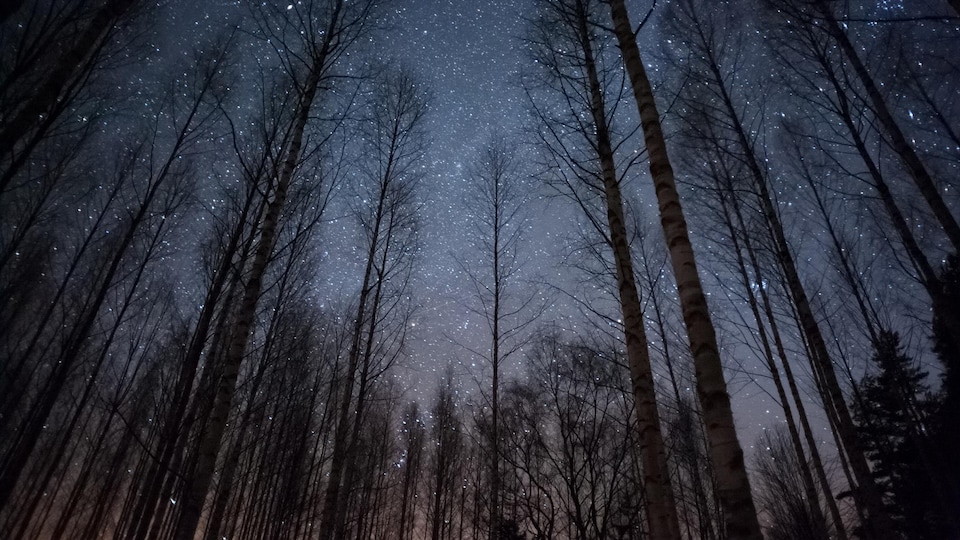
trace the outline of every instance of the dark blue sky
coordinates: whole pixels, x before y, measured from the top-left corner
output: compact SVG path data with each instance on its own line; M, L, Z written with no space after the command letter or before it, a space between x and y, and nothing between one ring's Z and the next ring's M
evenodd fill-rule
M531 148L523 145L528 106L520 82L520 74L531 63L523 41L530 0L394 0L388 3L381 21L386 29L373 34L361 53L412 69L423 81L432 95L428 124L431 143L422 195L424 201L422 258L414 296L420 307L400 381L412 392L432 391L444 365L451 362L458 366L466 392L475 393L475 382L486 374L482 361L468 350L483 350L488 340L483 321L470 312L471 291L453 256L468 257L471 247L463 234L471 219L464 207L466 169L476 161L479 150L493 134L510 137L519 146L521 159L532 159ZM573 290L573 283L584 278L563 263L580 211L572 205L548 197L548 191L528 177L532 193L527 225L524 279L545 280L552 286ZM202 3L173 0L168 6L155 38L161 57L175 56L189 49L198 37L224 28L247 12L244 3L233 1ZM782 414L769 395L742 373L731 384L738 421L746 446L753 442L758 428L782 420ZM544 294L556 300L542 320L568 328L582 327L576 307L544 287ZM656 234L652 188L642 176L634 187L641 200L639 206ZM656 62L656 28L651 26L641 36L648 65ZM334 271L325 277L328 286L351 284L355 276ZM753 357L739 358L747 371L758 373L761 368ZM647 2L629 2L638 21L647 8ZM710 275L703 276L708 288L712 286Z

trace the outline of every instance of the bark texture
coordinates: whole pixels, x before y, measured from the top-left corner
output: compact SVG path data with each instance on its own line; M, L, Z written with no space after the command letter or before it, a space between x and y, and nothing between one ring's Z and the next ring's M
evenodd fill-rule
M580 36L591 99L591 112L596 130L597 153L600 161L611 247L613 251L626 346L639 433L640 451L643 470L644 504L648 516L651 539L680 539L680 529L663 440L643 315L636 284L624 214L622 199L606 117L606 109L591 42L586 10L583 2L577 1L578 36Z
M728 534L731 539L762 540L762 535L744 463L743 453L737 436L714 329L700 280L661 126L651 86L643 65L632 26L623 0L610 0L611 16L625 66L630 79L643 130L663 228L678 289L683 315L694 360L698 394L706 426L711 459L716 477L718 494L722 505Z

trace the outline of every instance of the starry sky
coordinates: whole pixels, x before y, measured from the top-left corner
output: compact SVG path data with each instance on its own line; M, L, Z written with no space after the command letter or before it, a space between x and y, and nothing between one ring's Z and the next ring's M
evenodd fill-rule
M465 393L475 395L489 368L472 351L483 351L488 339L483 321L470 310L472 299L466 279L455 261L470 245L464 232L471 221L462 204L466 191L465 174L492 136L507 137L517 145L521 159L533 160L533 149L524 144L523 129L530 123L527 102L519 81L530 57L521 39L526 29L525 12L529 13L530 0L392 0L381 18L384 29L373 34L361 52L384 62L411 68L431 91L428 131L431 142L421 196L424 200L421 260L414 291L418 308L405 361L397 378L410 395L429 396L446 364L453 362ZM583 277L563 263L578 224L578 209L551 196L533 177L524 179L532 193L525 225L523 285L541 287L551 303L542 320L572 331L582 326L580 310L561 295L550 294L551 287L572 291ZM237 2L198 3L172 0L154 38L159 55L187 50L198 35L218 31L240 18L247 6ZM750 447L762 425L769 426L783 418L759 374L762 370L760 362L748 355L731 364L730 388L743 444ZM341 286L356 276L345 276L335 254L327 262L326 285ZM657 39L655 22L639 37L645 53ZM654 206L647 201L638 206L651 226L656 223ZM645 2L629 2L635 20L639 20L649 5ZM655 53L646 57L653 77L658 76ZM519 373L519 358L504 366L507 372ZM652 189L644 178L636 190ZM703 276L707 288L715 286L708 274ZM522 174L532 175L532 168L521 168Z
M425 244L420 286L423 293L421 315L424 327L419 334L420 346L410 367L418 373L438 373L440 368L450 362L460 365L461 375L479 360L451 340L474 350L483 349L482 322L468 309L471 301L467 281L454 258L463 254L469 220L462 201L468 194L465 177L478 158L480 150L494 134L506 135L517 132L526 114L524 98L519 85L519 73L525 58L519 39L524 27L520 17L523 1L491 2L472 2L453 0L407 1L396 2L388 11L388 31L374 37L375 54L382 59L393 59L412 68L423 79L431 94L431 110L428 120L431 141L430 164L422 195L429 201L424 207Z
M531 57L523 41L531 3L527 0L406 0L393 3L388 18L389 31L376 37L375 49L381 58L394 58L416 69L433 93L430 133L433 139L431 177L427 184L430 217L426 221L426 245L421 284L422 291L421 331L410 362L411 387L421 391L424 381L430 386L446 363L455 362L467 394L476 392L476 384L489 370L470 350L485 350L485 325L467 308L473 302L467 283L451 255L462 253L469 216L465 215L460 201L465 195L464 174L492 133L510 136L520 145L520 157L535 161L534 149L524 144L523 130L529 125L529 107L521 86L521 74L528 69ZM522 286L540 286L550 298L550 308L542 317L544 323L557 325L573 332L584 326L579 308L561 295L549 293L554 286L573 293L583 276L564 262L575 239L580 210L565 201L556 200L552 192L530 178L529 187L536 195L530 200L525 234L526 260ZM732 370L731 390L735 395L737 420L746 445L751 445L761 427L783 418L768 390L755 384L763 368L752 358ZM634 207L643 212L652 232L657 235L655 206L649 203ZM649 2L630 2L634 19L640 21ZM656 28L653 23L640 39L649 50ZM508 372L521 365L518 358L504 366ZM652 189L644 178L636 190ZM656 57L647 60L656 75Z

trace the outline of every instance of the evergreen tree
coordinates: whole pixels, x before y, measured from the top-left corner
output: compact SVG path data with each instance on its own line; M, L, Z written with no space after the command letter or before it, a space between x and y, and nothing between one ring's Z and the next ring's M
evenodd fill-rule
M957 429L960 416L960 350L956 347L957 340L950 333L948 321L944 321L942 317L935 316L933 322L933 347L943 366L940 404L933 427L932 439L939 456L957 456L960 452L960 430ZM940 278L947 304L953 306L960 305L960 257L954 254L948 257L941 272ZM960 463L955 459L941 459L941 473L944 486L947 504L954 508L960 507Z
M526 536L520 531L518 523L515 520L507 519L500 522L498 526L498 540L525 540Z
M883 329L878 336L872 361L877 370L875 374L865 376L858 385L863 399L854 405L854 415L859 435L863 441L866 455L873 465L873 474L883 494L886 508L900 534L910 539L943 538L939 525L938 504L931 504L932 494L938 492L932 482L927 427L937 404L926 383L927 373L914 365L913 361L903 350L898 333Z

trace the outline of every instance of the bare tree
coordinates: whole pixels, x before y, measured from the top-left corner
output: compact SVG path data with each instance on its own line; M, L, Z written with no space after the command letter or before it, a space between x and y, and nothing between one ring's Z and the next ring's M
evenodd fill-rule
M290 78L288 83L296 95L279 167L273 172L270 184L270 199L262 219L255 252L246 275L225 350L226 354L216 386L214 400L198 451L196 464L182 500L175 536L178 540L189 540L194 537L211 482L236 390L237 379L247 348L251 328L263 288L264 276L272 259L279 223L301 160L306 129L314 108L343 54L365 32L374 2L347 3L343 0L317 1L288 10L269 11L261 29L284 49L278 55Z
M805 24L814 24L814 19L822 23L827 33L841 50L865 92L874 114L891 146L912 178L919 192L923 196L953 247L955 251L960 251L960 225L950 208L946 204L930 172L902 130L885 98L881 93L879 85L864 63L856 46L835 15L833 3L827 0L814 0L808 9L799 11L792 10L792 14Z
M586 344L552 343L548 341L531 355L529 367L536 373L547 373L539 381L553 417L557 438L550 440L547 452L561 486L558 495L565 506L573 529L579 538L603 538L638 534L640 527L641 492L636 485L638 478L633 466L636 462L635 417L628 401L624 399L628 392L622 360L614 350L605 351Z
M397 525L398 540L405 540L411 536L417 522L417 502L421 477L423 473L424 447L426 442L425 437L426 428L419 414L419 408L417 402L412 402L406 406L402 415L401 439L403 443L403 460L402 464L403 472L399 515Z
M427 113L427 96L411 74L402 71L384 74L378 81L371 105L367 137L365 181L359 186L355 214L361 227L366 257L342 384L338 391L338 417L333 446L329 482L326 488L321 519L321 538L343 538L345 534L348 494L352 488L353 450L359 441L369 387L374 379L387 371L402 354L409 325L410 307L406 294L416 258L418 235L417 213L418 207L417 188L421 178L426 141L424 121Z
M846 35L836 34L836 21L826 23L826 29L817 20L821 16L790 5L784 14L803 24L780 23L779 28L785 37L778 44L777 51L783 65L789 67L804 85L821 80L823 84L814 83L815 89L808 87L805 93L818 108L836 115L845 129L846 144L851 145L867 170L865 176L880 200L910 258L920 271L921 281L931 298L934 312L944 312L942 290L938 276L927 261L870 150L858 113L858 103L873 103L875 116L890 115L890 111L879 111L870 88L865 88L866 98L861 99L848 73L844 56L851 63L855 76L865 87L872 83L862 80L867 74L849 57L850 51L842 44L835 48L836 40L847 40ZM893 531L855 429L832 363L831 357L789 252L779 258L805 334L810 346L816 374L825 394L825 402L850 463L850 467L856 482L854 494L866 528L877 538L888 537ZM911 148L894 149L902 158L912 162L907 164L916 180L921 181L926 172ZM895 127L880 119L880 125L889 137L897 138L888 131ZM780 240L782 228L779 224L771 230L777 234L777 243L786 246L786 240ZM849 170L845 160L835 159L835 164L842 170ZM774 215L772 203L763 203L768 215ZM769 191L763 188L760 199L770 199ZM949 227L940 222L949 235ZM939 220L943 217L934 210Z
M57 124L63 114L70 109L89 81L92 74L102 63L119 28L136 10L139 0L109 0L73 3L55 0L40 2L20 14L23 20L17 25L21 35L10 38L19 42L17 47L9 47L14 58L0 85L0 99L6 106L0 128L0 198L4 194L18 171L27 164L32 152ZM64 42L69 44L55 59L48 56Z
M470 236L483 262L479 267L470 256L470 262L459 260L459 266L471 282L477 307L471 309L486 321L491 340L489 351L477 351L490 365L492 375L490 397L490 507L489 532L491 540L495 540L499 530L501 510L499 403L502 365L523 345L522 333L543 311L537 287L528 287L526 292L520 293L521 245L525 222L524 213L528 200L518 160L509 140L495 134L487 147L480 152L477 163L471 168L469 175L471 194L466 203L473 223Z
M427 515L431 540L441 540L454 537L452 528L453 522L452 515L459 477L458 470L463 460L464 448L463 422L460 417L456 395L457 391L452 365L448 365L439 383L431 412L432 419L431 434L431 450L428 454L428 477L430 500Z
M742 104L761 100L761 91L747 92L746 87L759 84L749 78L740 56L747 45L743 33L736 30L732 20L733 12L727 4L704 5L698 2L685 1L672 4L666 30L673 39L683 39L684 45L675 50L678 75L686 82L678 101L682 104L683 132L688 147L686 167L704 180L699 184L710 196L712 209L724 240L734 248L723 253L742 285L736 295L745 300L753 316L753 322L747 324L750 333L760 337L756 347L768 367L800 462L807 462L793 412L795 408L808 445L812 465L825 492L829 494L829 484L794 376L775 314L769 284L778 264L762 256L769 246L777 246L784 236L772 228L768 205L754 203L751 196L765 189L757 187L767 172L761 165L759 134L762 130L762 116L752 117L743 112ZM827 505L839 536L845 536L839 508L832 497L827 497ZM805 468L801 472L808 499L817 501L817 492L811 472ZM783 379L792 393L788 399ZM819 506L811 506L811 511L820 512ZM763 209L757 216L756 207Z
M613 25L622 54L623 63L629 76L644 133L649 162L658 202L661 220L671 260L695 364L698 394L706 424L711 456L727 523L727 532L732 538L757 539L762 538L746 472L742 449L738 441L714 328L701 284L660 122L658 110L636 41L636 34L632 26L623 0L611 0L610 7Z
M189 163L181 159L182 153L195 150L217 117L217 70L204 62L216 63L224 52L221 48L217 55L200 63L185 107L170 95L163 104L165 111L158 111L154 128L145 140L139 141L123 160L114 188L107 197L107 203L64 276L64 280L41 311L30 336L25 340L7 377L37 391L34 396L18 392L9 403L23 407L24 415L10 446L4 456L0 504L6 502L37 446L72 377L88 356L98 324L110 325L109 318L117 317L105 343L97 343L102 352L94 357L88 384L70 417L61 428L61 441L48 456L55 462L61 458L89 400L93 398L97 378L122 324L139 285L145 281L145 269L158 251L173 220L166 221L163 216L175 214L189 193L191 174ZM73 279L82 255L96 234L114 241L107 241L96 267L89 274L77 273L90 281L80 285L82 304L70 307L70 287L78 285ZM58 312L70 320L70 329L59 348L51 350L44 340L51 331L62 333L63 326L52 330L49 326ZM125 296L126 302L116 314L104 315L104 309L113 294ZM184 116L166 132L159 115L169 111L185 112ZM112 202L121 201L128 188L130 199L122 202L128 206L122 218L113 223L106 216L120 210ZM37 360L44 357L53 367L37 378ZM145 255L138 265L134 262L140 242L146 242ZM49 468L45 475L49 482L53 472ZM108 236L112 227L115 235Z
M600 3L589 0L540 1L540 17L533 26L530 41L536 60L542 70L543 82L528 88L540 126L538 135L553 163L549 174L561 191L586 211L588 218L613 252L621 312L639 431L646 509L653 538L679 538L680 533L664 448L642 311L631 257L621 190L622 177L618 173L617 155L625 141L614 141L612 127L618 96L623 94L623 81L615 72L609 57L609 42L598 32ZM631 153L623 167L627 170L640 156ZM592 205L604 207L605 220L592 212ZM559 99L560 106L555 106L546 99Z
M791 438L780 429L770 429L762 434L756 445L759 450L755 457L759 480L758 498L763 509L771 518L767 536L772 540L798 540L812 538L829 538L829 528L822 514L813 508L819 502L800 495L805 492L801 477L806 466L792 446Z

